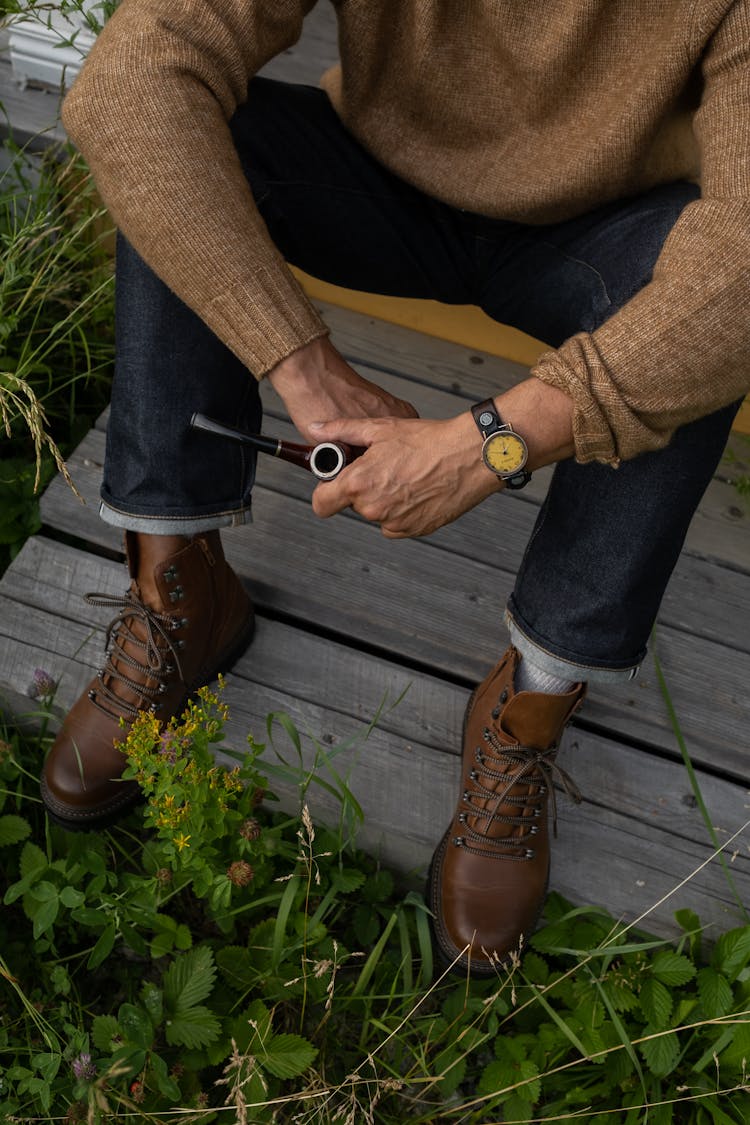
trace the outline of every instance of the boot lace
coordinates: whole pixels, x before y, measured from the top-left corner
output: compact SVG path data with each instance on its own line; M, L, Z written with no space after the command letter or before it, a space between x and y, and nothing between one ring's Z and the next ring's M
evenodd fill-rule
M577 804L582 801L582 794L569 774L556 763L556 745L543 751L517 744L508 746L500 741L494 731L485 727L484 736L492 751L490 756L478 746L475 751L476 766L468 776L474 787L463 790L463 800L470 811L460 813L458 818L465 833L452 839L454 844L484 855L489 847L505 857L522 860L534 858L535 853L529 842L539 831L539 825L535 823L543 814L545 798L549 792L552 807L553 833L557 835L557 808L555 784L556 779L568 796ZM502 814L497 811L502 806L511 806L521 810L531 808L531 814ZM505 825L508 830L502 837L490 835L494 825ZM499 788L488 788L481 779L505 783ZM485 822L479 832L468 823L469 817L478 822ZM529 787L525 794L512 791L520 784ZM472 799L489 802L486 808L477 807ZM472 847L468 840L481 844L481 848ZM493 763L507 768L492 769Z
M167 689L167 678L175 672L184 679L178 652L185 643L170 636L184 623L173 615L159 613L147 607L129 591L122 597L103 594L87 594L84 599L89 605L117 609L117 614L107 627L105 648L106 658L104 666L97 674L99 687L89 692L89 698L98 709L117 720L124 716L133 721L140 710L157 711L161 705L158 699ZM136 694L137 702L129 703L112 689L118 683L124 684ZM126 643L143 652L143 659L138 659L124 650ZM145 639L135 633L132 627L135 622L142 623ZM125 673L124 667L132 670L137 678Z

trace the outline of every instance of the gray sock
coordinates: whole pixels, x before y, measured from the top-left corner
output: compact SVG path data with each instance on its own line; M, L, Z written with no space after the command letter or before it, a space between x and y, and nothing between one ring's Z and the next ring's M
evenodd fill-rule
M531 661L527 657L523 657L516 672L514 684L516 692L527 691L551 694L562 694L568 692L573 688L575 681L568 680L547 672Z

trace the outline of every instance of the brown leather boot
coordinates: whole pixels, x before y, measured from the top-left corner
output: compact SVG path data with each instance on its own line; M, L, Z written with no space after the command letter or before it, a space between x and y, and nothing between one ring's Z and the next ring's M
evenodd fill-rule
M191 538L147 536L127 531L125 541L131 585L124 597L88 594L85 600L95 605L110 606L118 611L107 632L105 665L68 714L45 763L41 783L42 798L51 818L71 829L98 828L110 823L138 802L140 790L136 782L119 780L126 760L114 743L122 741L139 710L150 710L165 722L182 710L191 692L231 667L247 646L254 632L254 614L250 599L225 559L218 530Z
M458 969L478 977L491 975L534 932L545 898L549 871L548 799L552 793L554 807L553 774L576 801L582 799L571 780L555 763L557 744L565 725L583 700L586 685L580 684L564 695L514 691L514 676L521 657L512 646L471 697L465 714L461 792L453 821L434 854L429 877L429 894L434 937L440 954Z

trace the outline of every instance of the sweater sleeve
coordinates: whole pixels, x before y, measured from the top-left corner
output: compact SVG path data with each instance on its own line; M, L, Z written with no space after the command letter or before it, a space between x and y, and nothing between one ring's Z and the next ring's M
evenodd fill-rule
M573 398L576 459L582 462L596 460L616 465L619 461L666 445L676 428L741 398L750 388L750 172L750 0L737 0L712 38L703 57L704 94L694 122L702 159L701 198L685 208L670 234L657 261L651 282L597 330L572 337L557 350L543 354L531 374L567 392Z
M68 133L88 161L101 194L119 228L159 276L221 338L258 378L289 354L327 331L271 240L256 207L233 144L228 123L236 108L246 100L249 80L263 64L299 39L303 19L316 0L125 0L104 29L63 106L63 120Z

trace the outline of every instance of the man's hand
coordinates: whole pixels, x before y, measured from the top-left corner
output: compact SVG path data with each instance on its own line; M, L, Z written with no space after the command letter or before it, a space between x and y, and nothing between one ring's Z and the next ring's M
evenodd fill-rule
M417 418L417 412L411 404L395 397L375 384L363 378L346 362L327 337L323 337L294 352L270 371L267 377L283 401L296 428L306 440L318 441L322 439L310 430L310 423L340 418L382 418L386 417Z
M349 507L367 519L380 524L383 536L394 538L423 536L456 519L503 485L480 461L481 440L471 415L464 414L447 421L390 418L331 422L311 428L315 441L340 440L355 446L368 446L367 451L344 470L335 480L318 485L313 495L313 509L318 516L327 517Z
M318 516L328 517L350 506L368 520L380 523L383 534L390 538L424 536L451 522L504 485L481 461L481 436L469 411L447 421L388 418L340 420L310 426L313 441L338 440L367 448L367 452L345 469L334 481L319 484L313 495L313 509ZM572 427L573 408L571 399L561 391L531 377L494 400L501 414L527 440L529 470L570 457L574 450Z

